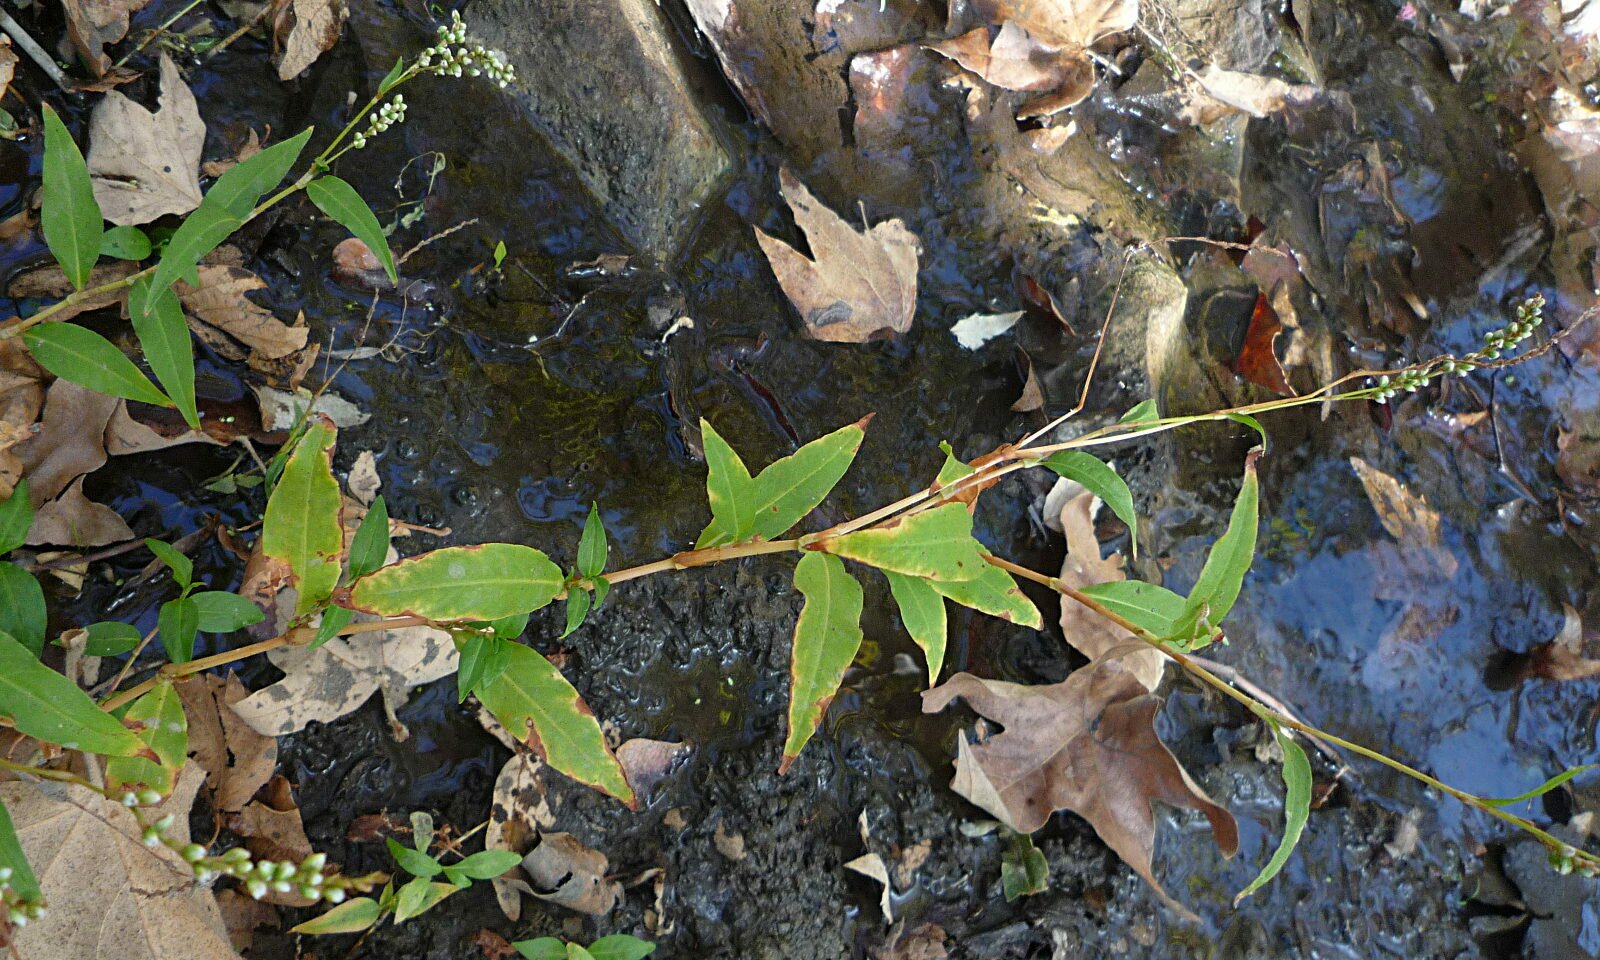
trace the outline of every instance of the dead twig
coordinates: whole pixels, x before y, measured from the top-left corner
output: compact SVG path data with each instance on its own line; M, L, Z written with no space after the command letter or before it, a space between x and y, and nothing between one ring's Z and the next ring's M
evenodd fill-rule
M61 90L68 93L74 92L75 86L45 50L37 44L18 22L4 9L0 7L0 27Z

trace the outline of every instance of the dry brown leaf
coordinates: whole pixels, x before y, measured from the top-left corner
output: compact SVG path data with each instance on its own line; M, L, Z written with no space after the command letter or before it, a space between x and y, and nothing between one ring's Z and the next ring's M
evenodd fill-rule
M742 861L747 855L745 841L742 834L728 830L725 822L719 821L714 829L713 840L714 846L720 854L732 861Z
M843 864L845 868L874 880L881 884L880 901L880 908L886 924L892 924L894 920L892 906L893 893L887 868L881 856L876 853L869 853Z
M103 50L104 46L118 42L125 36L129 27L129 17L148 4L150 0L63 0L68 36L80 56L96 77L104 76L112 66L111 59Z
M381 487L381 479L377 471L376 458L371 450L363 450L357 457L349 472L346 483L346 489L353 498L363 505L370 505L377 495Z
M1033 92L1058 89L1065 78L1061 52L1036 41L1022 26L1006 22L991 39L991 27L980 27L959 36L928 45L928 49L950 58L992 85L1011 90Z
M250 950L254 943L255 931L262 928L277 929L280 925L278 910L272 905L252 898L230 888L222 890L216 894L217 904L229 938L235 949L242 952Z
M135 535L122 518L108 507L87 499L82 490L84 479L80 476L60 496L37 509L26 542L31 545L47 545L89 547L105 546L133 539Z
M1600 674L1600 660L1585 658L1583 654L1585 631L1580 614L1571 606L1564 604L1564 624L1558 635L1529 653L1526 666L1526 676L1545 680L1562 681L1584 679Z
M168 214L185 214L198 206L202 198L197 174L206 131L193 96L169 56L161 55L161 92L158 110L153 113L116 90L106 94L91 116L88 166L93 179L95 197L108 221L120 225L141 225Z
M1045 404L1045 397L1031 356L1018 345L1016 353L1019 364L1025 372L1023 388L1017 400L1011 405L1010 410L1016 413L1025 413L1041 410Z
M301 389L293 393L269 387L255 386L253 390L259 400L262 428L268 432L287 431L296 423L302 410L324 416L341 429L362 425L370 419L370 415L361 410L352 402L332 391L325 391L313 397L309 390Z
M184 424L181 429L170 435L159 431L148 424L134 419L124 402L117 406L106 427L104 438L105 451L112 456L127 455L150 452L190 443L205 443L221 445L220 441L202 430L191 430Z
M1092 493L1082 492L1068 498L1058 517L1068 545L1060 577L1065 585L1077 589L1100 583L1125 581L1120 552L1103 559L1093 523L1093 513L1100 503ZM1133 634L1064 595L1061 601L1060 625L1068 642L1092 660L1098 659L1112 650L1138 640ZM1166 659L1158 650L1146 649L1131 653L1121 658L1124 667L1133 673L1145 689L1153 691L1162 681Z
M277 65L280 80L288 81L302 74L320 55L333 47L337 42L348 14L344 0L287 0L292 17L278 19L274 24L275 42L283 48ZM292 23L284 34L281 25L287 21Z
M204 162L201 167L201 174L210 178L219 177L229 169L261 152L263 148L259 134L252 128L248 134L247 140L239 149L234 157Z
M485 928L479 930L472 940L472 944L478 948L484 960L510 960L521 955L504 936Z
M522 867L530 879L530 891L539 899L582 913L599 916L610 912L621 893L621 884L607 882L608 859L604 855L582 843L569 833L545 833L536 838L536 844L522 861Z
M1062 47L1086 48L1110 34L1131 30L1137 22L1139 8L1137 0L973 0L972 7L992 24L1015 23L1043 42Z
M281 776L272 776L261 792L261 798L248 803L239 811L228 816L225 821L228 829L246 839L246 844L257 859L300 862L311 855L313 848L305 832L301 813L287 779Z
M1234 372L1248 381L1283 396L1293 396L1295 392L1287 380L1283 366L1278 357L1276 347L1284 326L1267 293L1261 290L1258 295L1241 349L1233 364Z
M248 298L246 293L267 288L266 283L250 271L236 266L204 265L198 268L198 287L192 287L182 281L174 287L197 335L229 360L242 360L248 357L275 360L303 350L307 345L309 330L303 325L291 327L278 319L268 310Z
M36 298L54 301L65 297L75 290L59 266L49 265L29 270L12 279L7 286L8 295L15 298ZM120 304L127 298L127 287L86 298L52 314L52 321L70 319L80 314ZM115 261L95 266L92 270L85 288L97 287L123 279L138 271L138 265L125 261Z
M189 866L167 847L147 848L140 841L140 828L129 810L86 788L68 784L0 782L0 799L11 814L26 857L35 866L42 891L51 908L44 918L15 931L13 945L18 955L34 960L237 960L212 891L197 884ZM172 795L153 815L174 814L173 834L186 841L188 834L188 811L203 776L196 766L187 765Z
M1152 801L1205 814L1224 857L1231 857L1238 848L1238 826L1229 812L1209 799L1157 737L1152 723L1161 703L1119 659L1093 661L1058 685L1030 686L985 680L964 673L923 694L924 713L939 712L958 696L982 716L1003 725L1005 731L975 745L961 738L952 789L1019 832L1030 833L1042 827L1056 810L1070 810L1087 819L1104 842L1165 897L1151 870L1156 830Z
M225 813L240 811L272 777L277 765L278 751L276 740L253 731L234 711L233 705L249 696L249 690L231 673L226 679L212 674L191 678L176 685L189 725L189 753L206 772L208 787L215 807Z
M1194 75L1203 93L1189 102L1179 114L1179 118L1194 125L1203 125L1229 115L1242 112L1257 118L1270 116L1293 106L1304 106L1314 101L1322 92L1316 86L1288 83L1280 79L1226 69L1212 62L1201 72Z
M1377 469L1358 457L1351 457L1351 462L1383 527L1396 541L1399 555L1397 569L1386 570L1378 585L1380 598L1410 600L1416 595L1411 585L1420 582L1433 582L1450 579L1457 572L1458 560L1443 543L1440 517L1427 503L1425 498L1414 495L1395 478Z
M883 946L875 948L870 952L871 960L945 960L949 955L946 945L948 937L945 931L936 924L924 924L908 932L891 931L888 941Z
M668 775L682 758L687 757L692 751L693 745L684 741L675 743L641 738L635 738L622 743L616 750L617 759L622 766L629 783L641 797L648 798L660 781Z
M29 485L29 491L36 507L56 497L74 480L98 469L108 460L104 444L104 430L120 401L58 378L50 387L46 397L41 428L33 438L17 447Z
M815 339L836 342L864 342L875 337L903 333L910 328L916 308L919 240L896 218L862 232L822 205L786 167L779 175L782 194L809 243L814 259L809 259L788 244L755 227L758 241L785 293L801 315L807 333Z
M485 849L524 854L543 830L553 827L555 820L548 803L546 787L542 779L543 761L508 744L515 752L502 769L495 783L489 820L485 830ZM500 908L510 921L519 921L522 908L520 891L524 885L513 879L498 876L492 882ZM483 710L480 720L489 715Z

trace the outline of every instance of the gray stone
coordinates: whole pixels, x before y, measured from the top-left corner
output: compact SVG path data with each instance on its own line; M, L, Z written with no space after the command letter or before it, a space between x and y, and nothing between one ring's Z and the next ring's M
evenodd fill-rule
M517 70L515 89L558 150L601 204L608 218L639 251L666 260L679 250L698 224L700 208L710 199L731 162L728 151L694 94L684 55L675 47L670 28L654 0L487 0L473 6L471 24L478 39L505 52Z

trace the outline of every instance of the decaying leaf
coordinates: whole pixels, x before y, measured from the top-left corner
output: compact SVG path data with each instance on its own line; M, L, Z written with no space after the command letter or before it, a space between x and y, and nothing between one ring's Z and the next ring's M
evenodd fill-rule
M287 778L274 775L260 792L260 797L244 805L242 809L227 816L225 821L229 830L246 839L246 845L258 859L300 862L312 853L313 849L305 831L301 813ZM301 905L309 905L292 896L287 902L297 902Z
M11 814L26 857L34 866L50 909L44 918L14 931L13 948L31 960L237 960L211 889L198 885L189 866L167 847L148 848L140 842L140 829L131 812L99 794L74 784L0 782L0 800ZM189 807L203 777L197 766L187 765L172 795L155 814L174 813L173 835L187 840Z
M198 183L198 170L205 137L205 126L200 117L195 99L168 55L161 55L161 92L158 110L153 113L116 90L108 93L91 115L88 167L93 177L94 195L106 219L117 225L141 225L168 214L185 214L199 205L203 196Z
M692 744L685 742L669 742L639 738L635 738L622 743L616 750L616 756L623 769L629 783L641 798L647 799L659 782L667 776L680 761L693 751Z
M907 931L898 926L890 932L884 944L869 951L871 960L945 960L950 956L947 948L948 936L939 925L928 923Z
M909 329L916 311L919 240L898 219L886 221L862 232L822 205L786 167L780 174L780 187L797 225L806 236L813 256L809 259L788 244L756 228L757 239L786 295L802 316L807 334L817 339L835 342L864 342L875 337L903 333Z
M236 266L204 265L198 268L198 287L192 287L181 281L175 289L197 336L229 360L278 360L302 350L307 346L309 331L304 325L292 326L283 323L268 310L248 298L245 294L266 288L265 282L248 270Z
M1087 48L1106 36L1132 29L1137 21L1139 8L1137 0L973 0L973 8L992 24L1014 23L1042 41L1065 48Z
M235 949L242 952L250 950L254 943L255 932L259 929L277 929L281 924L278 911L273 905L252 898L234 889L223 889L216 894L217 904L229 938Z
M336 393L327 390L314 397L309 390L301 389L293 393L270 387L260 386L253 388L260 403L262 428L268 432L287 431L293 427L302 411L308 411L326 417L341 429L358 426L367 422L370 415L359 409L355 404Z
M1523 677L1559 681L1585 679L1600 674L1600 660L1583 657L1586 633L1581 616L1575 608L1563 603L1564 617L1563 627L1555 637L1529 652L1522 666Z
M365 506L370 506L381 488L381 479L378 473L375 455L369 449L359 453L349 472L346 483L346 489L352 498Z
M892 924L894 920L892 906L893 891L887 867L880 855L876 853L868 853L845 863L845 868L877 881L881 886L880 907L885 923Z
M930 49L949 57L990 84L1009 90L1044 93L1022 106L1017 112L1018 119L1048 116L1077 105L1092 92L1095 80L1093 62L1078 48L1064 49L1041 40L1016 23L1007 21L996 31L982 27L952 39L931 45Z
M1458 561L1452 552L1444 545L1440 518L1423 497L1414 495L1396 479L1357 457L1351 457L1351 462L1384 529L1395 539L1397 557L1379 557L1383 569L1378 586L1378 597L1411 601L1417 594L1416 585L1421 582L1438 582L1451 579L1457 571Z
M1101 502L1091 493L1083 490L1065 501L1058 515L1067 543L1067 552L1059 579L1068 586L1077 589L1096 584L1126 580L1120 552L1103 559L1092 517ZM1133 634L1068 597L1062 596L1060 622L1065 638L1078 650L1094 660L1119 647L1139 641ZM1145 689L1153 691L1161 683L1167 658L1156 649L1145 649L1126 654L1120 658L1124 668L1134 675Z
M14 51L10 36L0 37L0 98L3 98L15 75L15 69L20 59Z
M7 286L7 295L16 298L34 298L53 301L59 300L74 292L72 283L58 266L48 265L28 270L11 279ZM89 297L63 308L51 316L53 320L67 320L80 314L120 304L127 299L127 287ZM93 288L124 279L139 270L137 264L118 260L97 265L92 269L85 288Z
M75 480L100 468L108 460L103 440L105 429L119 403L117 399L100 394L59 378L51 386L47 394L40 429L32 438L17 447L29 485L29 491L36 508L53 499Z
M922 695L924 713L939 712L958 696L982 716L1003 725L1005 731L975 745L961 739L952 789L1019 832L1030 833L1042 827L1055 810L1072 810L1089 821L1104 842L1165 897L1151 870L1156 831L1152 801L1204 813L1223 856L1231 857L1238 848L1238 826L1229 812L1209 799L1156 736L1153 721L1161 703L1119 659L1093 661L1057 685L1029 686L980 679L964 672Z
M280 16L274 20L274 32L276 44L281 47L278 65L279 80L288 81L302 74L320 55L333 47L337 42L348 14L344 0L284 0L281 4L288 16Z
M108 507L90 500L83 493L84 478L79 477L59 497L37 508L26 542L31 545L66 545L84 547L105 546L133 539L134 533L120 516Z
M523 859L522 867L530 879L530 891L539 899L582 913L599 916L610 912L621 893L621 884L606 881L608 861L605 855L583 844L569 833L543 833L536 840L536 844Z
M1283 396L1293 396L1295 392L1288 382L1282 365L1277 355L1276 346L1283 329L1283 325L1266 292L1262 291L1258 295L1241 349L1233 364L1234 372L1248 381Z
M1242 112L1257 118L1267 117L1294 106L1302 106L1313 102L1322 92L1313 85L1291 84L1276 78L1230 70L1213 63L1193 76L1203 92L1188 103L1180 113L1180 119L1195 125L1205 125L1222 117Z
M1024 314L1024 310L998 314L973 314L957 322L951 329L952 334L963 348L969 350L976 350L992 339L1010 330Z
M236 812L244 808L272 776L276 768L278 752L276 739L253 731L234 711L233 705L249 696L249 690L231 673L226 679L215 675L194 676L176 685L188 720L190 754L206 773L208 790L215 808L224 813Z
M736 862L744 860L747 856L746 845L743 835L738 832L729 830L725 821L719 820L715 827L713 835L713 842L715 849L723 856L732 861Z
M130 16L148 4L149 0L62 0L67 22L67 34L79 55L96 77L104 76L112 65L111 58L103 51L105 46L119 41L127 34Z
M485 849L524 854L543 830L551 829L556 822L548 804L547 791L542 775L544 764L536 757L508 743L515 752L496 779L488 824L485 829ZM517 921L522 912L521 891L526 887L519 880L501 876L492 880L498 904L508 920ZM480 719L490 716L487 711L482 711Z
M1045 397L1031 356L1018 345L1016 353L1019 366L1025 371L1023 388L1018 398L1010 407L1012 412L1023 413L1041 410L1045 404Z

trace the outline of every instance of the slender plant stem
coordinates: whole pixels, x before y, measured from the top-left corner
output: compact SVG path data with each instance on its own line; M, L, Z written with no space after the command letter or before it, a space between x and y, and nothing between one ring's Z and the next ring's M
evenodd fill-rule
M192 0L174 14L115 62L114 66L120 68L157 38L168 30L180 19L200 4L204 0Z

